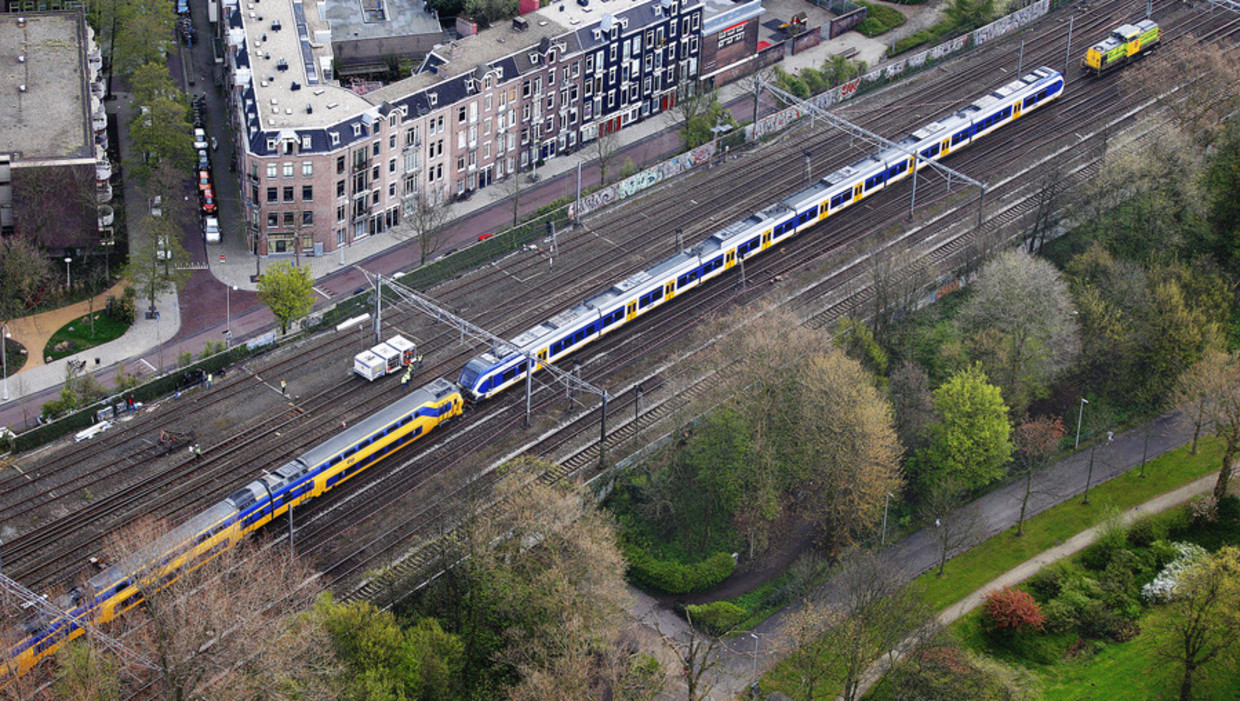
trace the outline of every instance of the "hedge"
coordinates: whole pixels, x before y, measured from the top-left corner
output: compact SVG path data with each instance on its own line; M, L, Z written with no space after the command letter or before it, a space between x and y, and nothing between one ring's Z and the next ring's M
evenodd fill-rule
M904 24L906 20L905 15L897 10L888 7L860 1L859 4L867 8L866 18L854 28L864 35L871 38L879 36Z
M887 52L888 56L892 57L929 43L938 43L952 33L953 26L951 22L941 22L930 27L898 40Z
M253 353L245 345L241 345L196 362L183 369L171 371L132 389L117 393L49 423L18 434L13 445L15 451L21 452L49 443L62 437L93 425L98 411L132 396L136 401L146 403L181 389L185 372L193 373L200 369L210 373L218 373L220 369L240 361Z
M727 634L748 617L747 611L738 605L727 601L719 601L701 605L690 605L686 607L688 617L692 624L710 635L719 636Z
M719 552L697 563L685 563L655 558L639 546L628 544L624 550L629 563L628 576L638 586L671 594L684 594L705 590L717 585L731 574L736 564L729 553Z

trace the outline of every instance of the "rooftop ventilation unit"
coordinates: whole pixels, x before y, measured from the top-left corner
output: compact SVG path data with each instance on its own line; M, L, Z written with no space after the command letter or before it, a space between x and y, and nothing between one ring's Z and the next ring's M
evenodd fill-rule
M301 84L297 82L292 82L291 86L291 90L294 91L299 91L301 88Z
M529 26L528 20L518 17L513 19L512 27L514 31L524 31L528 30Z
M305 111L308 115L313 113L313 108L311 103L307 103L305 107Z

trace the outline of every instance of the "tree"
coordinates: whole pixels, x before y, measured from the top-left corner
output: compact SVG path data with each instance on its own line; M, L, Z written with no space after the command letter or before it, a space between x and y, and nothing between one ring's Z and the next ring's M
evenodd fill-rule
M895 367L889 378L887 390L894 414L895 428L900 443L907 454L914 454L926 445L929 429L936 421L936 417L933 398L929 389L929 380L924 370L914 362L905 360Z
M1073 302L1066 283L1058 271L1049 261L1031 256L1020 249L1011 249L984 264L958 317L963 330L972 336L974 346L988 376L995 379L1012 408L1021 414L1031 401L1041 397L1056 374L1071 364L1078 348L1076 324L1073 315Z
M174 84L165 62L144 63L135 69L130 79L134 104L149 105L158 100L166 100L181 101L184 97L184 93Z
M680 135L686 149L692 149L709 142L717 136L712 128L724 125L737 126L735 121L718 100L718 91L699 91L692 93L680 95L672 111L681 124Z
M828 641L823 632L835 617L828 608L814 601L805 601L788 613L783 635L783 645L787 663L795 677L798 685L792 696L799 701L813 701L818 698L830 680L834 661L827 648Z
M966 33L993 21L995 14L994 0L952 0L944 6L944 13L947 19L952 25L953 33Z
M416 239L420 256L420 265L425 265L428 258L442 246L444 235L444 225L447 221L450 213L447 205L433 205L424 194L419 193L407 201L404 225L393 230L395 236L402 239L411 238Z
M1213 236L1212 248L1216 257L1221 261L1236 262L1240 257L1240 204L1234 194L1240 189L1240 124L1229 123L1214 152L1210 157L1204 178L1208 202L1207 214Z
M798 399L801 415L794 434L797 438L787 450L792 474L799 491L809 495L802 507L820 528L819 537L830 549L851 544L856 535L870 531L881 517L885 495L899 489L902 483L899 462L901 452L892 424L892 409L874 385L873 379L857 362L835 350L810 356L802 371L804 392Z
M149 113L140 109L130 122L130 135L133 142L133 157L128 165L138 176L141 182L146 183L153 169L158 163L167 160L183 171L187 171L194 165L195 153L192 147L192 134L188 108L182 100L167 98L156 98L148 107Z
M1198 411L1205 428L1215 434L1223 443L1224 449L1220 472L1214 490L1215 498L1221 498L1228 493L1229 482L1235 461L1240 453L1240 352L1224 353L1220 351L1210 351L1193 369L1181 386L1181 398L1190 398L1198 404Z
M1175 598L1167 606L1167 615L1153 618L1152 625L1157 654L1182 668L1179 692L1180 701L1190 701L1197 673L1205 666L1231 651L1240 632L1240 550L1233 546L1225 546L1181 575L1175 589Z
M959 483L948 480L930 486L922 501L920 512L920 520L936 543L939 556L937 576L944 575L946 562L956 551L967 544L977 536L979 529L979 516L974 505L964 505L963 492Z
M778 485L768 472L762 470L752 451L752 429L745 417L730 407L723 407L709 415L694 428L687 445L685 459L696 474L696 481L704 491L707 510L703 520L707 530L705 539L709 538L713 507L721 509L729 515L746 537L751 559L759 542L765 544L765 525L779 513Z
M313 279L308 268L291 266L286 262L278 262L268 266L258 282L258 296L270 309L281 325L281 333L287 333L291 323L303 317L312 309L314 302Z
M729 631L722 634L709 634L700 630L693 623L692 614L686 611L686 617L689 623L684 632L683 641L678 641L662 633L662 641L675 655L682 667L687 693L687 701L703 701L710 698L714 685L708 674L719 662L719 648L723 638Z
M464 11L466 15L476 20L484 26L489 27L500 21L514 17L519 14L519 3L515 0L465 0Z
M158 561L141 561L132 577L145 598L143 604L118 618L119 631L108 631L130 649L159 665L157 671L128 664L117 669L123 698L154 693L171 699L204 698L228 700L261 697L315 699L333 698L336 662L323 652L325 643L322 627L304 613L319 592L305 565L292 558L264 553L247 540L180 574L173 584L165 583L163 567ZM142 520L113 535L105 549L111 562L133 563L132 554L149 552L149 546L167 532L159 521ZM86 635L82 640L92 647L101 644ZM256 647L255 640L266 642Z
M851 358L859 362L868 371L877 377L884 376L887 370L888 360L886 352L877 341L874 335L862 320L846 316L838 320L832 338L833 343L840 348Z
M174 5L160 0L115 0L115 22L112 29L114 34L111 54L114 68L119 71L122 78L127 79L146 63L164 65L175 22Z
M619 148L622 144L616 130L612 129L609 122L601 122L598 127L597 135L591 146L598 162L600 170L600 185L606 186L608 182L607 173L609 164Z
M190 271L184 267L189 255L179 243L177 230L160 218L149 217L143 220L143 229L136 250L131 250L130 259L125 271L125 276L132 281L140 297L149 300L149 311L154 314L156 297L180 289L188 279Z
M519 204L522 196L528 188L520 172L514 170L509 172L506 177L499 186L503 193L503 197L511 202L512 210L512 222L511 226L515 229L520 224L520 211Z
M1045 621L1045 617L1042 613L1038 604L1028 592L1005 587L1001 590L989 592L982 607L986 625L993 631L1009 634L1022 632L1041 628Z
M1240 61L1222 46L1187 35L1184 43L1173 43L1132 71L1120 77L1128 90L1156 99L1171 112L1179 130L1185 132L1200 146L1211 145L1225 126L1226 120L1240 105ZM1178 86L1175 91L1167 92L1167 86Z
M977 364L954 375L934 392L935 408L941 419L931 428L929 444L917 457L918 483L927 486L944 481L954 481L965 491L981 487L1001 477L1012 452L1010 420L999 388L989 384L985 374Z
M1025 483L1018 522L1017 537L1024 534L1023 525L1026 518L1028 505L1032 492L1033 473L1044 468L1055 453L1065 433L1061 418L1057 417L1043 417L1033 418L1027 417L1014 430L1014 441L1018 457L1017 463L1025 478Z
M54 273L50 262L31 239L18 236L0 238L0 278L5 281L0 287L0 320L10 321L24 315L34 307L39 295L52 281Z
M1038 189L1034 196L1035 206L1028 229L1022 235L1027 252L1033 254L1040 251L1049 233L1054 229L1060 218L1068 191L1068 182L1059 166L1055 165L1042 175Z
M881 343L886 342L891 334L892 326L898 316L913 311L916 307L923 289L936 278L934 264L928 257L918 256L908 247L894 244L870 251L867 257L867 274L869 285L868 306L864 307L860 315L869 317L874 337ZM863 299L868 296L860 294Z

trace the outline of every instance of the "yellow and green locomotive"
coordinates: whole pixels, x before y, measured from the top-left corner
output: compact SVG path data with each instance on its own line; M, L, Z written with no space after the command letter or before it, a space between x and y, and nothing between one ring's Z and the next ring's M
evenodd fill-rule
M1157 23L1147 19L1133 24L1125 24L1118 27L1104 41L1089 47L1082 62L1082 68L1085 73L1096 76L1103 74L1128 63L1154 50L1160 43L1160 29Z

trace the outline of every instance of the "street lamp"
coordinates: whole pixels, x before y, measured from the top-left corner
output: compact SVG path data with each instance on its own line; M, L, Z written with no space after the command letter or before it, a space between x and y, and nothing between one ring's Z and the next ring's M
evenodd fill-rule
M1075 449L1079 448L1079 444L1084 405L1088 404L1088 400L1081 396L1080 400L1081 404L1078 413L1078 423L1074 448Z
M883 526L882 528L881 545L885 545L885 541L888 519L888 513L889 501L893 494L889 492L885 494L884 509Z
M230 321L231 317L230 308L230 295L231 291L234 291L238 288L234 285L226 285L226 329L225 333L226 349L231 347L231 328Z
M12 337L6 322L0 326L4 332L0 338L0 352L3 356L3 400L8 401L10 397L7 379L7 340Z
M71 257L66 257L64 261L66 265L66 287L71 288L71 271L70 265L72 260Z
M758 647L759 639L757 635L751 632L748 634L754 641L752 660L752 669L751 690L757 683L756 668Z

